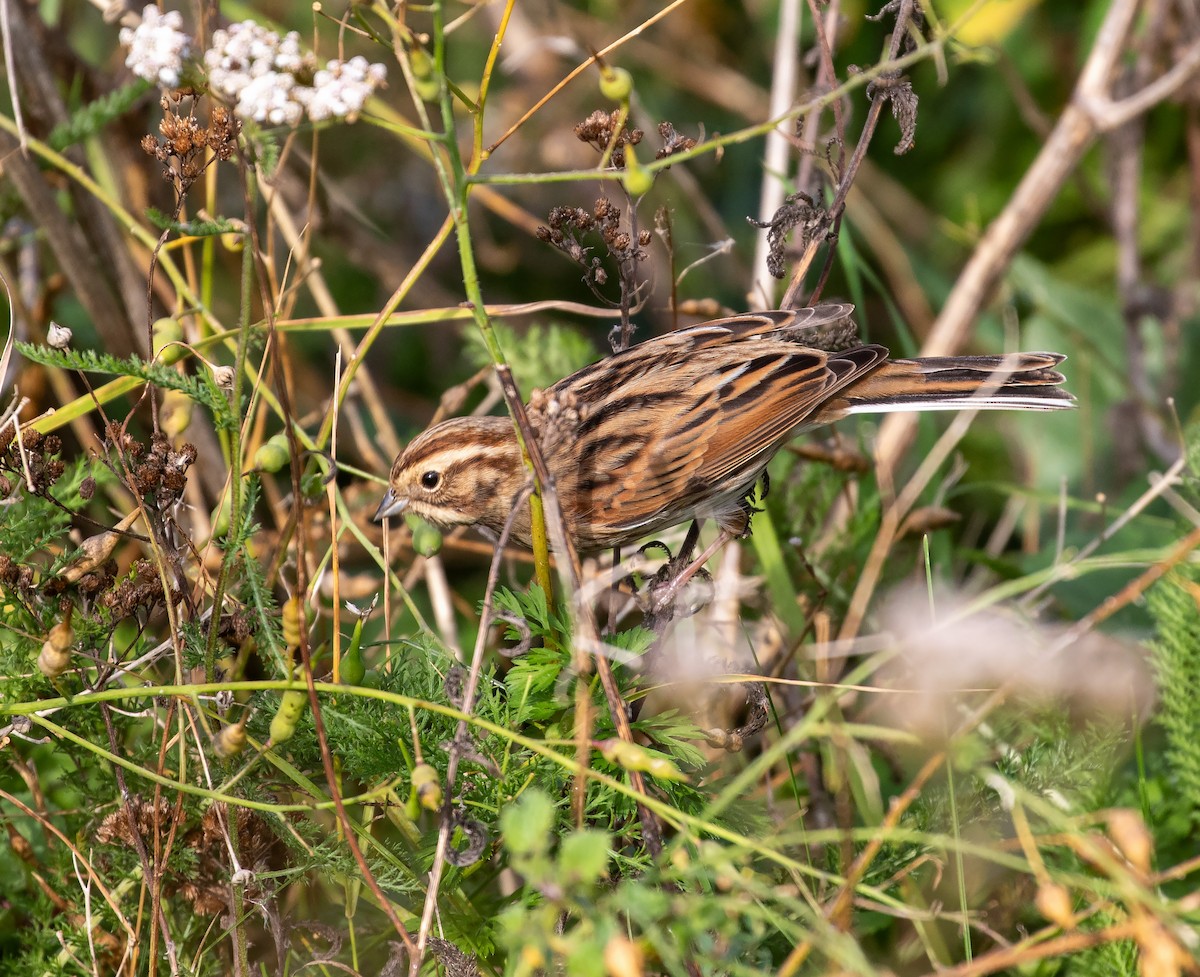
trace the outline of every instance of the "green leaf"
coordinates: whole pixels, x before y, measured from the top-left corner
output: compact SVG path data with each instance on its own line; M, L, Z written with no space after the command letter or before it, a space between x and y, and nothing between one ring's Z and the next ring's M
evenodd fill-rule
M567 706L567 700L555 693L563 672L570 664L569 651L534 647L516 660L503 679L512 704L514 722L544 722L558 715Z
M559 858L563 881L569 884L573 883L593 885L607 874L607 867L611 850L611 837L607 832L590 829L582 829L567 836L562 842Z
M154 86L150 82L142 79L135 79L127 84L101 96L78 110L69 118L55 127L45 141L58 153L94 135L108 123L124 114Z
M540 586L533 584L527 591L515 592L506 588L498 588L494 597L496 606L509 614L524 620L528 626L533 637L546 637L553 629L564 630L562 624L549 610L545 596ZM517 628L510 626L507 637L518 640L523 637Z
M549 849L555 817L554 806L548 795L538 790L531 789L526 791L517 802L503 811L500 820L501 832L506 846L513 855L535 855L544 853Z
M706 754L696 744L704 740L704 734L692 719L673 709L657 714L643 715L632 725L635 731L653 741L654 745L668 753L677 763L687 767L700 767L707 761Z
M207 370L202 376L181 374L171 367L156 363L150 363L137 357L121 358L91 350L60 350L18 341L16 347L26 359L39 364L69 371L76 370L85 372L137 378L163 388L181 391L210 411L217 426L224 430L236 425L237 419L232 412L227 398L211 380Z
M646 652L653 644L657 637L656 632L641 626L636 627L607 636L605 640L614 647L629 652L634 655L640 655Z
M603 977L607 972L604 953L604 944L596 934L589 938L579 939L572 943L566 957L566 973L576 977Z

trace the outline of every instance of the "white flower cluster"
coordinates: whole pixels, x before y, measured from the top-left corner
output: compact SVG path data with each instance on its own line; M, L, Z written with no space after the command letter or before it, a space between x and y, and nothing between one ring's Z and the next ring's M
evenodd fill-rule
M290 32L285 37L248 20L214 32L212 47L203 55L212 90L234 104L235 114L269 125L297 125L306 113L313 122L336 118L354 119L371 93L385 81L387 71L383 65L370 63L360 56L345 62L331 61L326 68L318 70L313 55L302 51L298 33Z
M135 28L122 28L119 34L120 43L129 50L125 63L136 75L166 88L176 87L179 83L183 60L190 53L191 37L183 31L183 19L178 11L161 13L156 6L148 5L143 10L141 23Z
M311 87L297 87L293 96L303 104L311 120L317 122L332 118L346 118L353 121L361 110L370 94L386 81L386 65L371 63L361 56L354 56L349 61L331 60L325 68L315 73Z

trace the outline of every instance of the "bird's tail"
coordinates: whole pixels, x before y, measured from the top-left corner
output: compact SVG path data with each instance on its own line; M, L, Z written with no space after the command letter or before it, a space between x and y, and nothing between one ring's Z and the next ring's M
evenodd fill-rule
M875 370L846 386L826 408L835 416L862 413L882 413L898 411L994 409L1053 410L1071 408L1075 403L1074 397L1060 386L1064 381L1063 375L1054 369L1065 357L1056 353L1028 352L1003 355L960 356L888 360Z

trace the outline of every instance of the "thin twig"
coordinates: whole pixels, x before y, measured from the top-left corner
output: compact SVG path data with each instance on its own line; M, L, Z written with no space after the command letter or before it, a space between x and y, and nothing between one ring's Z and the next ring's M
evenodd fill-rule
M505 131L498 139L485 149L481 157L485 159L527 122L548 102L573 80L594 64L633 38L638 36L655 23L669 15L689 0L673 0L673 1L632 30L595 53L573 69Z
M9 8L13 0L0 0L0 32L3 36L3 44L4 60L7 76L10 82L10 98L12 103L14 120L19 136L19 146L22 154L28 155L28 146L26 128L23 116L21 92L17 77L9 18Z
M1038 937L1045 936L1045 931L1034 934L1021 943L1008 947L1001 947L954 967L932 971L923 977L978 977L1041 960L1098 946L1131 939L1137 932L1137 923L1127 920L1103 929L1086 931L1080 930L1037 942Z
M1054 585L1070 577L1074 566L1085 560L1105 542L1111 538L1169 488L1177 484L1180 476L1187 463L1186 457L1181 457L1161 476L1151 480L1151 486L1115 520L1067 561L1056 565L1052 574L1041 584L1026 594L1023 602L1028 606Z
M818 248L824 241L836 238L845 207L846 200L873 136L887 98L877 95L871 102L862 130L854 150L840 175L833 201L828 210L831 220L829 233L823 236L816 236L807 243L805 250L794 269L781 303L782 308L793 308L803 304L811 304L818 300L832 264L833 252L831 248L819 280L806 301L802 303L800 297L806 275ZM888 55L878 67L882 73L887 71L887 64L896 60L913 14L914 0L902 0L891 36Z
M583 648L599 646L599 631L591 604L580 598L580 561L566 529L552 476L547 467L509 368L505 365L497 368L497 374L511 411L530 449L530 458L542 491L548 530L554 550L560 555L558 565L572 599L578 635L575 664L578 687L586 692L584 677L590 668ZM618 737L632 743L633 738L624 704L606 656L596 655L594 659ZM576 781L574 798L577 820L581 819L584 797L583 784L590 754L590 716L586 715L576 717L577 758L581 770ZM662 830L657 815L639 802L638 809L648 850L656 857L661 850ZM645 781L640 771L630 770L630 784L639 795L646 795ZM577 699L577 709L590 710L590 697L585 700L581 694Z
M781 117L793 103L796 96L801 15L800 0L783 0L779 8L769 107L770 117ZM790 139L777 127L765 136L765 151L758 217L760 225L767 225L784 201ZM770 307L775 284L766 267L769 248L769 226L760 226L757 236L753 272L753 280L749 292L750 308ZM819 114L814 112L806 120L806 126L815 127Z
M1200 526L1197 526L1176 544L1163 559L1153 564L1114 594L1108 597L1063 634L1062 638L1051 647L1050 654L1074 643L1109 617L1141 596L1149 587L1190 555L1200 544Z

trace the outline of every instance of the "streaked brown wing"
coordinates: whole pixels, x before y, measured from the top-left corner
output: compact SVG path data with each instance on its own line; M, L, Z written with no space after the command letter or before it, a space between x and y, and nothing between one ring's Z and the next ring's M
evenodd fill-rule
M611 527L653 529L682 519L708 500L753 479L781 442L832 393L874 367L887 355L881 347L863 347L834 356L787 341L797 315L776 312L708 323L668 334L605 361L606 371L587 368L554 386L558 394L570 389L580 403L596 404L576 431L581 443L577 469L562 476L574 479L582 515Z
M674 368L685 369L704 350L724 350L731 361L751 359L756 354L741 344L767 339L820 350L840 349L858 343L849 341L858 331L850 315L854 306L846 304L830 304L812 308L745 313L702 323L657 336L600 360L555 383L548 393L560 395L570 390L581 402L597 403L609 392L625 385L664 374Z
M696 474L699 479L712 483L749 479L765 464L791 432L798 428L833 394L872 370L887 357L887 350L879 346L862 346L834 356L781 343L771 343L772 350L750 360L742 371L731 374L718 390L722 417Z

